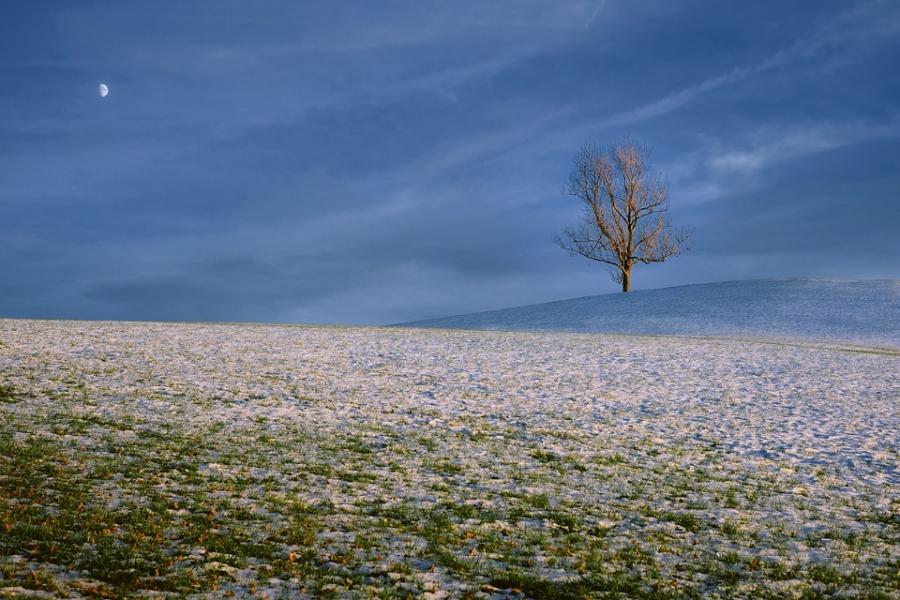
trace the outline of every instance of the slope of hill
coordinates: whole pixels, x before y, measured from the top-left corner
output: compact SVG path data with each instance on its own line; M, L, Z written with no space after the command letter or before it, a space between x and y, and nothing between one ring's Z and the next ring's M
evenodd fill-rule
M584 297L548 303L400 324L407 327L494 330L540 331L716 336L794 338L833 341L900 348L900 280L853 280L769 279L690 285L652 290Z

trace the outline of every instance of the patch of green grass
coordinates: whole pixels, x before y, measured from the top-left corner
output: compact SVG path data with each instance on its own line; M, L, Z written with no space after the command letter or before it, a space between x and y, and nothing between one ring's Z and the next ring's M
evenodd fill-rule
M579 530L582 526L582 520L580 516L572 512L568 512L561 509L552 509L547 514L547 518L562 530L568 532L574 532Z
M699 532L707 526L696 514L689 512L678 512L676 513L668 512L663 514L661 518L666 521L671 522L682 527L686 530L693 533Z
M425 462L427 466L436 473L450 476L463 474L465 470L463 466L455 463L448 459L440 459L438 460Z
M365 442L363 438L356 436L350 436L345 439L342 444L342 448L356 454L365 455L372 454L376 451L372 446Z
M726 535L730 537L735 537L740 533L740 529L738 524L734 520L726 519L721 523L720 527L722 532Z
M364 471L360 469L344 469L333 472L333 476L345 482L353 482L373 484L382 481L382 477L377 474Z
M0 538L1 553L26 555L32 560L89 571L93 579L124 590L145 589L166 589L165 576L169 559L166 550L168 542L161 534L162 528L168 524L168 519L149 516L145 508L124 504L115 511L110 511L95 503L96 498L85 484L90 480L79 480L77 470L66 466L56 447L43 440L32 438L24 442L12 442L4 436L0 454L13 451L15 472L10 474L6 461L0 462L0 481L4 482L0 504L0 518L4 531ZM26 504L10 503L7 498L21 499L28 498L31 502ZM22 487L40 477L43 485Z
M419 533L433 545L442 545L448 543L455 529L453 521L448 513L436 507L427 513L427 519L425 525L419 528Z
M18 401L19 397L14 387L8 384L0 384L0 403L9 404L14 403Z
M431 437L421 435L416 437L416 441L420 444L429 452L433 452L438 449L438 442Z
M473 518L479 514L479 510L473 505L463 502L445 502L440 505L443 509L450 511L460 520L465 520Z
M623 546L616 551L614 555L614 560L620 563L629 569L633 569L637 566L642 566L653 565L655 561L653 554L634 543L630 543Z
M562 460L560 456L552 452L539 449L535 449L528 453L533 458L542 463L553 463Z
M725 490L723 501L723 505L725 508L734 509L740 508L741 504L738 499L738 495L739 491L737 487L731 486Z
M611 455L599 455L593 459L596 464L603 466L608 466L624 464L628 461L623 454L617 452Z
M843 574L829 564L819 563L813 563L808 568L808 575L811 580L833 586L843 587L857 584L860 580L854 571L848 574Z
M52 593L57 593L59 589L52 574L46 570L39 568L36 570L30 569L27 575L18 579L17 583L24 589ZM23 594L21 595L9 596L15 598L31 598L31 595Z
M638 577L620 573L607 576L590 575L559 581L552 581L535 574L516 569L493 574L490 578L490 585L501 590L510 590L515 594L520 594L536 600L589 600L595 597L643 600L670 600L687 597L679 590L655 585Z
M400 528L408 528L418 523L420 519L420 510L416 507L406 502L402 502L391 505L374 507L373 514L381 518L387 525Z
M550 499L548 495L544 493L540 494L532 495L526 495L523 499L526 503L535 508L541 509L545 509L550 508L551 504Z

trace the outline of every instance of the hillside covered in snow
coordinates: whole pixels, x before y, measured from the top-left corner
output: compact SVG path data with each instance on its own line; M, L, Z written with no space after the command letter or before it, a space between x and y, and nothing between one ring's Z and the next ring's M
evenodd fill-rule
M818 340L900 348L900 280L856 280L766 279L690 285L652 290L592 296L541 304L406 323L401 326L432 328L490 330L624 333L637 334L783 338Z

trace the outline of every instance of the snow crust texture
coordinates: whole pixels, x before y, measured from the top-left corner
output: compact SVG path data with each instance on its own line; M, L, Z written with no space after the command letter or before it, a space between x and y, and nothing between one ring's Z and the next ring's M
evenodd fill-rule
M665 598L900 597L900 355L891 351L733 340L579 334L374 328L79 322L0 320L0 597L246 597L597 598L608 597Z
M585 297L543 304L408 323L404 326L465 329L586 332L676 335L766 337L813 339L885 346L900 350L900 280L819 280L787 279L783 280L755 280L693 285L653 290Z

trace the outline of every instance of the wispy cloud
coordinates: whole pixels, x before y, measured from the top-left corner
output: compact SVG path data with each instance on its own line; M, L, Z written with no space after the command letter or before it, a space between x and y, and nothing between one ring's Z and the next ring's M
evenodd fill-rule
M770 183L769 170L788 170L793 162L825 152L878 140L900 138L900 113L892 119L877 123L857 121L815 123L788 127L768 125L744 132L737 139L733 136L724 139L706 140L704 146L666 165L666 172L677 181L675 197L679 207L688 207L714 202L763 189Z
M785 67L799 61L810 61L835 46L841 46L841 61L850 61L855 56L867 54L873 45L894 40L894 36L900 29L900 4L877 0L854 7L844 12L832 21L820 25L809 37L799 40L753 64L735 67L728 71L708 78L698 83L669 94L662 98L611 116L591 124L592 128L606 129L632 125L667 114L691 103L700 97L720 88L741 82L754 76Z
M593 11L590 16L585 22L584 29L588 29L598 16L604 8L608 0L599 0L596 7Z
M755 140L750 144L751 148L723 150L720 146L714 149L708 159L708 164L715 170L726 176L737 174L749 175L775 164L781 164L807 156L837 148L855 144L868 140L882 138L900 138L900 118L888 123L874 124L854 122L850 123L823 123L803 128L796 128L789 130L766 128L754 134Z

